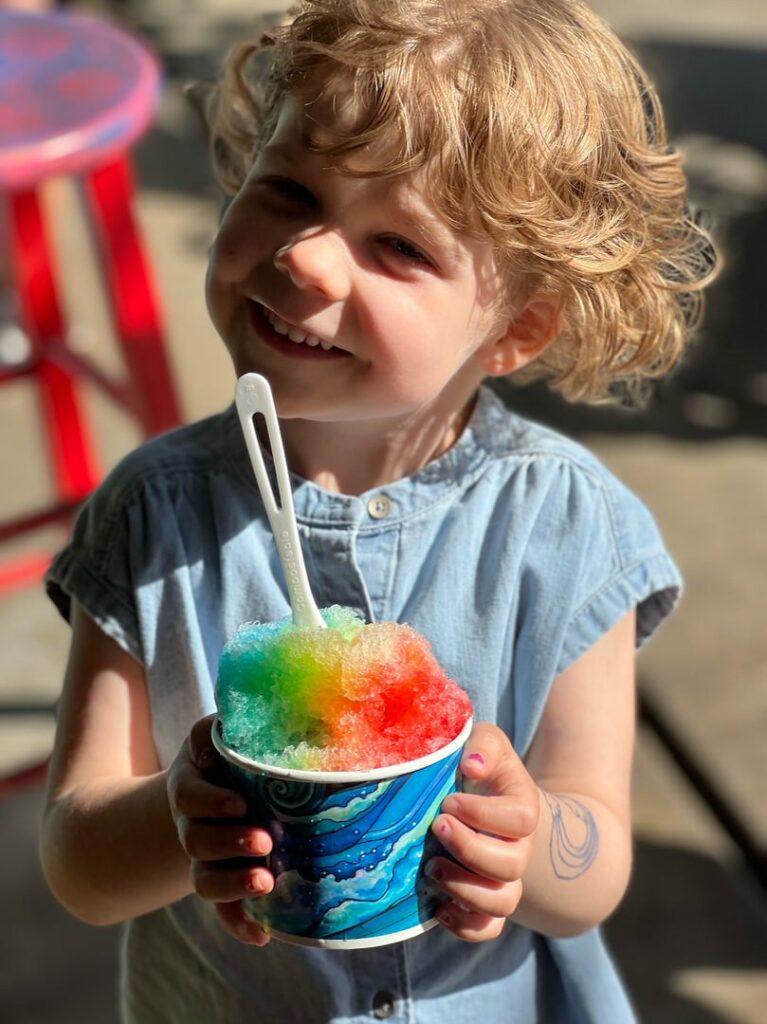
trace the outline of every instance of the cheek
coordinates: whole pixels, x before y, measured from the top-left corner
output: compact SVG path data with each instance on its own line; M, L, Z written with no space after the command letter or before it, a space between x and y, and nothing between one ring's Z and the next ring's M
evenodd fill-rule
M204 291L206 304L209 315L214 323L217 323L219 304L219 299L216 278L216 270L213 257L212 249L209 254L205 278Z
M217 332L225 339L232 326L232 321L237 307L238 281L231 273L231 268L222 257L222 250L215 245L210 250L205 279L205 298L208 315Z
M209 263L216 280L223 284L237 283L243 280L251 271L253 266L261 257L265 246L265 240L268 233L267 221L246 197L241 194L233 199L220 224L210 249Z
M211 286L223 285L237 281L241 277L244 260L244 248L233 226L229 227L222 225L215 237L209 253L208 266L208 280Z

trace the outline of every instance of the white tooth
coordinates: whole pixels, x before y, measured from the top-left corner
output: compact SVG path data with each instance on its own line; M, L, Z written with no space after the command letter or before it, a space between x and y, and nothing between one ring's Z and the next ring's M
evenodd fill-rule
M297 343L303 342L306 338L305 333L295 328L290 328L287 333L289 338L293 341Z
M320 344L319 339L311 335L307 335L305 339L306 344L311 347L316 347Z
M330 350L333 346L332 343L324 341L320 341L320 345L322 349L326 351Z
M289 334L289 329L286 324L275 317L276 318L272 321L272 325L275 331L280 334L285 335Z

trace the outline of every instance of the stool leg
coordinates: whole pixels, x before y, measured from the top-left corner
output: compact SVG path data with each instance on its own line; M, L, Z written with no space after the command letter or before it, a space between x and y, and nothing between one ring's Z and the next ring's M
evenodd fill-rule
M65 503L77 502L87 496L95 487L100 475L78 399L75 377L46 356L46 349L65 348L65 329L54 276L52 258L37 194L33 190L11 194L9 205L9 231L11 258L24 325L33 347L34 377L38 386L59 498Z
M133 387L137 413L147 433L152 434L171 428L182 421L166 352L153 282L133 212L133 182L127 158L122 157L86 176L86 191L103 259L116 327Z

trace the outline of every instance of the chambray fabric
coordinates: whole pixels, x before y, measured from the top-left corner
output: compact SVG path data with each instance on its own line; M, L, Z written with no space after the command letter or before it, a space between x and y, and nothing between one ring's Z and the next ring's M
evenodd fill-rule
M468 426L454 448L412 476L360 497L333 494L294 476L294 499L310 579L320 605L340 603L358 609L369 621L394 620L410 623L430 639L440 663L471 694L478 720L498 721L523 756L531 741L553 680L633 607L638 609L637 645L643 642L671 609L679 593L680 579L648 510L589 453L571 440L510 413L493 393L483 388ZM48 575L48 592L66 617L74 596L101 628L145 666L156 744L162 766L169 765L196 719L213 711L218 656L226 639L243 620L271 620L290 614L285 584L233 409L151 441L124 459L83 509L70 544L56 559ZM509 923L498 941L466 945L442 929L385 948L348 952L305 949L274 941L263 949L242 946L222 931L204 901L191 897L126 925L122 967L122 1008L128 1024L206 1024L272 1020L285 1024L371 1021L381 1000L394 1002L393 1021L417 1024L520 1022L527 1024L624 1024L635 1019L598 931L554 941ZM390 501L389 515L374 516L382 494Z

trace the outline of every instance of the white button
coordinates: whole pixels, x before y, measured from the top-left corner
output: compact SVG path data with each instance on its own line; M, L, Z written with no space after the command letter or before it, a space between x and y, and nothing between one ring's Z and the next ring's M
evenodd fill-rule
M367 507L370 516L375 519L384 519L392 512L392 501L384 494L380 494L369 500Z

